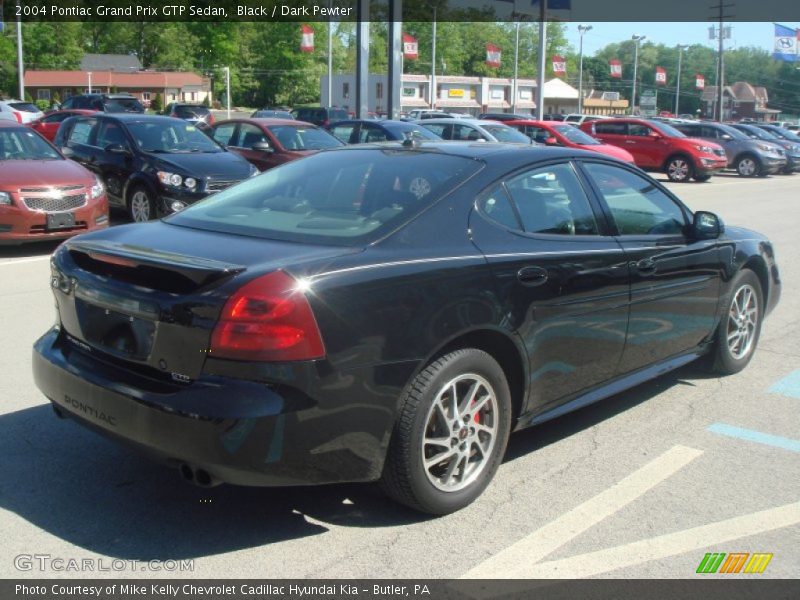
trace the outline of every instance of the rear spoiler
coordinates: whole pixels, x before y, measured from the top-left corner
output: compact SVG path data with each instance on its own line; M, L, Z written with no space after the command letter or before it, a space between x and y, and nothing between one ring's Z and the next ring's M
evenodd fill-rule
M67 250L82 253L92 259L101 262L134 269L141 267L150 267L168 271L182 275L197 285L202 285L214 280L235 275L246 270L245 266L199 257L166 252L140 246L103 241L75 240L66 242Z

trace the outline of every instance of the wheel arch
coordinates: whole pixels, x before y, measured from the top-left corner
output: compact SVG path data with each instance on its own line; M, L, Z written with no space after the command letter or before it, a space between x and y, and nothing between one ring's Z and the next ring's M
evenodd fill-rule
M762 298L765 307L768 306L769 295L770 291L769 286L769 273L764 259L760 256L752 256L742 266L740 271L747 270L753 271L759 280L761 286Z
M486 352L496 360L506 376L511 394L512 414L512 428L515 421L522 413L526 402L528 389L526 383L528 379L526 353L519 341L515 339L511 333L497 329L482 328L461 333L447 341L423 360L419 370L423 370L431 362L455 350L466 348L474 348Z
M696 163L693 157L687 152L683 150L676 150L668 155L661 165L661 171L666 172L669 164L671 160L678 157L683 158L687 160L691 166L693 170L697 169Z

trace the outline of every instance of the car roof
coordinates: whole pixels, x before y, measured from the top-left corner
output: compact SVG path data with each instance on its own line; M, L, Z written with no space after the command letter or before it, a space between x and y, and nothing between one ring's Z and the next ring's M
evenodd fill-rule
M149 115L138 113L114 113L98 112L87 116L102 119L113 119L128 123L131 122L162 122L167 121L186 124L186 121L176 118L163 115Z
M455 118L441 118L437 119L429 119L421 120L417 123L421 125L430 124L451 124L455 123L472 125L478 127L483 127L488 124L503 125L505 124L498 121L493 121L489 119L463 118L453 119Z
M279 125L283 125L299 127L312 127L317 128L316 125L300 120L276 118L265 118L243 117L241 118L234 118L217 121L214 125L215 128L226 123L247 123L264 126Z

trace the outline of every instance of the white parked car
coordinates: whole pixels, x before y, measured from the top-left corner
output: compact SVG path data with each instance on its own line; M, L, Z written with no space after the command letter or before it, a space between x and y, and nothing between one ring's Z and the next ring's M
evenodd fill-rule
M11 99L0 100L0 118L8 120L15 120L19 123L26 124L41 118L45 114L34 104L29 102Z
M591 115L575 113L567 115L564 119L564 121L569 123L580 124L586 121L605 119L610 117L599 115Z
M534 143L530 138L516 129L497 121L464 118L452 119L427 119L418 121L419 124L445 140L472 141L501 142L507 142L525 144L529 145Z

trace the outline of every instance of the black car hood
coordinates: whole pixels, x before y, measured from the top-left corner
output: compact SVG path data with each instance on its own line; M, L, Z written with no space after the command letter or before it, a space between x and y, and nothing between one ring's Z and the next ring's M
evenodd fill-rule
M148 154L156 161L168 169L173 168L181 174L189 175L197 179L232 180L244 180L252 174L250 163L233 152L224 151L216 153L176 153L166 154L158 153Z

